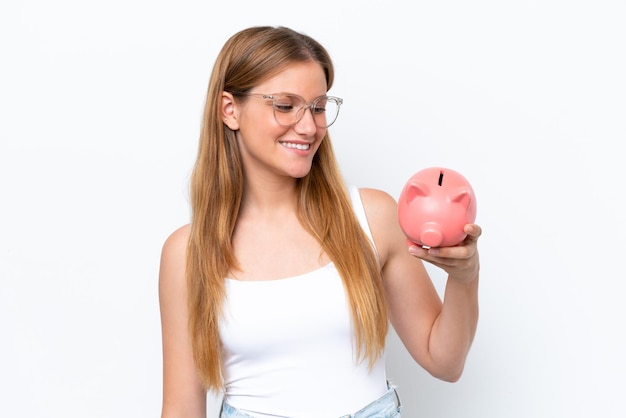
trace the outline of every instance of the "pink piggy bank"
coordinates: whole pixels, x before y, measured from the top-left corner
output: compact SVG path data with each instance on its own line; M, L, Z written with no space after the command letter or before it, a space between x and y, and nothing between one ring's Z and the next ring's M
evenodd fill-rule
M466 234L463 229L466 224L475 222L476 213L476 201L474 192L468 181L459 173L450 169L438 167L431 167L419 171L409 178L401 193L398 203L398 214L400 226L407 237L409 244L430 247L439 247L454 246L465 240Z

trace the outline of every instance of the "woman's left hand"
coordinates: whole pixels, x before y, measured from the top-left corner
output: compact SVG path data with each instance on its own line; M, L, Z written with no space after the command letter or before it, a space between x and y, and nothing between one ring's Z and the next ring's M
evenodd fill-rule
M477 224L466 224L463 231L468 235L458 246L448 247L424 248L417 246L412 246L408 249L411 254L444 270L448 273L450 279L458 280L464 282L469 282L477 279L480 266L477 245L478 239L482 233L482 229Z

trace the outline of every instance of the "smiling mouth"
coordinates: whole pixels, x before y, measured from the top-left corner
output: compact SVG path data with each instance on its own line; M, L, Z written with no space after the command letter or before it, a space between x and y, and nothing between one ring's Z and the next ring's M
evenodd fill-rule
M293 143L287 142L281 142L281 145L285 147L300 150L309 150L310 148L310 144Z

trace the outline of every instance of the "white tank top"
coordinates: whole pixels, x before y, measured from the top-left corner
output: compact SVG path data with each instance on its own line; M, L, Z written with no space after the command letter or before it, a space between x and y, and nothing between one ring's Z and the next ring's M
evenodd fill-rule
M223 370L225 385L225 401L253 417L291 417L306 418L337 417L357 411L384 394L387 390L384 355L368 370L368 360L357 362L353 341L352 325L348 303L341 278L332 262L314 271L289 278L263 281L250 281L226 280L227 297L224 306L224 316L220 324L220 331L223 347ZM354 209L363 229L373 242L358 190L351 186L350 192Z

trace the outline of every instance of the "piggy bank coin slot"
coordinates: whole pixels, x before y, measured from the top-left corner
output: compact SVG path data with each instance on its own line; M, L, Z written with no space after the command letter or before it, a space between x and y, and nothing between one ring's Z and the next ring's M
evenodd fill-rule
M442 186L443 178L444 174L443 171L440 171L438 182L438 186Z

